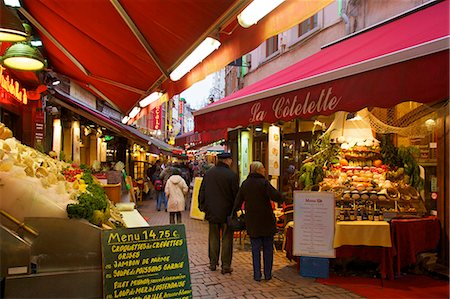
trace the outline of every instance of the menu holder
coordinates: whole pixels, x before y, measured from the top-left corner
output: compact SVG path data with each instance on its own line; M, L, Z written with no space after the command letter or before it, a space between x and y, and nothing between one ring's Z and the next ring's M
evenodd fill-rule
M332 258L336 257L333 246L335 223L335 201L333 192L316 192L294 191L294 217L293 240L293 254L296 256L302 256Z
M185 227L182 223L176 225L132 228L124 228L102 231L103 290L103 297L107 299L120 298L139 298L143 299L158 298L192 298L192 293L185 231Z

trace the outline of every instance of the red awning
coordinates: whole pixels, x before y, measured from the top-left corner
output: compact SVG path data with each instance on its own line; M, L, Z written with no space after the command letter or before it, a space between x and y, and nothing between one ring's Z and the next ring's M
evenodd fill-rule
M235 59L248 52L266 39L299 23L317 12L333 0L315 0L287 1L255 25L247 29L237 26L236 17L250 1L246 0L22 0L23 7L18 10L32 25L44 43L45 55L49 61L51 69L81 83L81 87L92 90L126 115L145 95L155 90L167 92L170 97L181 92L209 74L219 70ZM179 81L172 82L167 75L208 36L219 37L222 46Z
M227 129L218 129L216 130L211 130L200 132L190 132L180 135L175 138L175 145L184 148L192 149L195 148L199 148L220 140L227 140Z
M391 107L403 101L414 101L425 103L449 99L449 0L436 4L414 13L359 34L330 46L311 56L254 84L248 86L225 98L194 113L195 128L198 132L223 128L231 128L264 122L273 123L279 120L289 120L297 118L307 119L315 115L329 115L337 111L357 111L365 107Z

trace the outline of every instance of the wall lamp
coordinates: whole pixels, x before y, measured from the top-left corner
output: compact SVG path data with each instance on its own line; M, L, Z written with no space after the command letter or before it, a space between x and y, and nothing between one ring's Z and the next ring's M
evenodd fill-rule
M261 19L281 4L284 0L269 0L271 1L263 0L255 0L247 6L237 17L239 23L242 27L246 28L250 27L255 24Z
M0 2L0 41L14 42L25 41L28 35L22 23L22 22L18 16L16 11L12 8L6 6L2 0Z
M176 81L183 77L187 73L205 58L209 55L215 50L218 49L221 44L218 40L208 37L179 65L170 75L170 79L173 81Z
M143 99L139 102L140 107L143 108L147 106L153 102L159 99L163 94L164 93L158 92L154 92L152 93Z

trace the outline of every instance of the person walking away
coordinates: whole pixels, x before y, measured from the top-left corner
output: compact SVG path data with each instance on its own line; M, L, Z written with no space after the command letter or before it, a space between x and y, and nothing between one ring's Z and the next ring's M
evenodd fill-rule
M165 193L168 200L167 210L169 213L170 220L170 224L175 224L175 216L177 219L177 223L181 223L181 211L184 211L185 207L185 196L188 191L188 187L185 181L181 176L181 172L177 169L174 169L172 176L170 176L166 183L165 189Z
M235 212L241 209L243 202L245 207L245 220L247 233L250 237L252 251L253 269L253 276L255 281L260 281L262 276L261 271L261 248L263 252L263 266L265 279L269 281L272 277L273 256L274 246L274 236L276 232L276 219L272 209L271 200L281 203L283 200L282 193L274 188L265 177L265 169L263 164L259 161L255 161L250 164L250 172L247 178L242 184L237 195L233 210Z
M161 170L162 169L158 168L153 175L152 180L152 184L154 185L156 201L156 207L157 211L161 211L161 205L164 204L164 208L167 209L167 204L165 200L165 196L163 186L163 182L161 178L160 177Z
M231 273L234 270L231 268L233 244L233 231L227 228L226 222L227 218L232 212L234 201L239 188L238 176L229 168L232 164L232 157L230 153L222 153L217 156L218 160L217 165L209 169L204 176L199 191L199 201L198 206L201 211L205 212L205 218L209 223L208 251L210 263L209 269L214 272L219 262L219 252L221 259L222 266L221 274Z
M159 176L162 181L163 185L163 192L165 189L165 187L167 182L169 178L173 173L173 171L174 167L173 167L171 162L168 162L165 168L163 169L162 170ZM162 191L163 201L164 199L164 204L166 208L166 213L167 211L167 207L168 201L167 203L167 198L164 191L163 193Z

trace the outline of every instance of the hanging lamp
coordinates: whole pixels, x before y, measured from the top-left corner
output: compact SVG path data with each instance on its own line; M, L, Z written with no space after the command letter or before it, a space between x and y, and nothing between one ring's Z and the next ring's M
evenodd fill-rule
M3 0L0 0L0 42L4 41L11 42L16 42L25 41L27 38L27 33L21 21L16 12L13 8L8 7L4 4Z
M45 65L45 60L39 50L33 47L27 43L16 43L7 49L5 53L1 58L2 64L7 67L12 69L28 71L37 71L43 69Z

